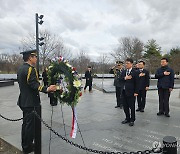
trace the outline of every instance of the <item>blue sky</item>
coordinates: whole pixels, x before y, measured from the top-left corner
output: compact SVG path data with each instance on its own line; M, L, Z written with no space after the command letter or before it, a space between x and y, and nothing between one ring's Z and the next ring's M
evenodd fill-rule
M18 52L18 47L21 46L21 42L22 38L28 36L29 33L35 33L35 13L44 14L44 22L40 29L47 29L51 32L56 34L62 37L66 45L75 53L81 50L85 50L91 56L97 56L101 53L107 53L113 50L117 46L119 38L124 36L137 37L144 42L150 39L156 39L158 44L162 47L163 53L168 52L171 47L179 46L180 38L180 29L179 31L180 23L180 0L103 0L31 0L0 0L0 52Z

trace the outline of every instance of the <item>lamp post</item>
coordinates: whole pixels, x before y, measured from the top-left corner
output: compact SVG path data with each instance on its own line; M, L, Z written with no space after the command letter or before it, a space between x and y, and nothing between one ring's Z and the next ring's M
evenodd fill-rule
M39 38L39 29L38 28L39 24L42 25L44 21L41 19L45 16L43 15L38 16L38 14L37 12L35 16L36 20L36 43L37 57L37 70L39 75L39 44L41 47L44 43L43 42L39 43L40 40L41 42L44 38L43 37Z
M34 133L35 131L34 138L35 146L34 153L37 154L41 154L41 146L42 148L41 139L41 122L36 116L35 119L34 126L35 124L34 130L35 128ZM45 43L41 42L38 41L42 41L44 39L43 37L39 38L39 34L38 27L39 23L41 26L44 21L41 19L45 16L41 15L39 17L37 12L35 15L36 23L36 42L37 58L37 71L39 76L39 45L41 46ZM35 107L35 109L40 118L41 118L41 104L39 107Z

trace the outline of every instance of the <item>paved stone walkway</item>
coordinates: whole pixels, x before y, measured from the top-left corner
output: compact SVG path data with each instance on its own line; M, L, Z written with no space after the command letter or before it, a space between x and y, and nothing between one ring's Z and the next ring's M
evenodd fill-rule
M163 136L171 135L176 137L180 144L180 119L179 121L180 105L179 90L177 89L172 92L170 101L171 117L167 118L163 116L157 116L158 108L158 98L157 91L148 91L147 96L147 105L144 113L137 113L134 127L130 127L127 125L122 125L121 121L125 119L123 110L114 108L116 102L114 93L104 93L94 89L93 93L85 92L77 106L78 121L86 146L90 148L107 151L134 151L151 149L154 141L162 141ZM17 82L14 86L0 88L0 114L10 118L18 118L22 117L22 113L16 104L19 93ZM21 150L20 142L21 122L10 122L0 118L0 137ZM86 152L78 149L66 143L53 134L52 135L51 146L50 150L52 154L86 154ZM83 143L79 131L76 139L70 139L69 135L71 126L72 113L70 107L63 105L62 107L64 116L67 138L79 144L83 145ZM61 106L59 103L57 107L53 107L53 127L60 135L65 135L61 110ZM52 108L49 104L49 99L46 94L41 93L42 109L42 117L49 125L52 111ZM42 154L49 154L49 140L50 132L43 124L42 126Z

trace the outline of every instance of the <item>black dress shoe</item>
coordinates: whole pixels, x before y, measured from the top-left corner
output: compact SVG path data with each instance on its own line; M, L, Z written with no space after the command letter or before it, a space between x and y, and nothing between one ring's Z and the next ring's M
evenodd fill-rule
M119 108L119 106L115 106L115 108Z
M144 112L144 109L141 109L140 112Z
M157 116L164 115L164 113L163 112L159 112L158 111Z
M130 126L134 126L134 122L130 122L129 125Z
M120 109L124 108L123 107L122 103L121 105L120 103Z
M26 149L28 150L23 150L23 154L28 154L34 151L34 149Z
M170 117L170 115L169 114L165 114L166 117Z
M125 120L120 123L124 124L129 123L131 121Z
M29 148L25 149L23 149L23 154L28 154L34 151L35 150L35 146L33 142L32 144Z
M138 112L142 109L139 108L135 110L137 111Z

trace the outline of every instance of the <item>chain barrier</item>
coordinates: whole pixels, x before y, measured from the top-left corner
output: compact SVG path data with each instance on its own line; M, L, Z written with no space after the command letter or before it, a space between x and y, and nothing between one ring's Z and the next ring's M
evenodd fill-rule
M15 122L23 120L23 118L15 119L11 119L7 118L0 114L0 117L6 120Z
M14 119L7 118L3 116L0 113L0 117L6 120L15 122L18 121L25 119L26 117L33 113L45 126L57 136L63 140L71 145L73 145L73 146L78 148L92 153L105 154L147 154L158 153L162 153L163 149L162 148L156 149L158 148L154 148L151 150L140 151L134 152L110 152L106 151L96 150L89 148L86 147L75 143L64 137L54 130L41 118L40 117L37 113L36 111L33 111L25 117L24 118Z
M51 131L57 136L66 142L78 148L89 152L101 154L147 154L158 153L162 153L163 149L162 148L156 149L158 148L154 148L150 150L141 151L133 152L112 152L97 150L91 149L75 143L64 137L57 132L51 127L41 118L40 117L37 113L36 111L33 111L37 118Z
M34 111L33 111L24 117L17 119L13 119L7 118L4 116L0 114L0 117L8 121L10 121L15 122L20 121L27 118L29 115L34 114Z

